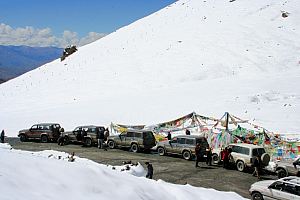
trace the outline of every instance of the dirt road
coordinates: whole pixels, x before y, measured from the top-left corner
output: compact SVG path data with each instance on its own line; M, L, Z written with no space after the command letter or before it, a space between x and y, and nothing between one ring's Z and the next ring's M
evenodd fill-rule
M123 161L139 162L145 166L144 162L149 161L153 164L154 170L154 179L161 179L168 182L179 184L185 184L187 183L191 185L200 187L213 188L217 190L228 191L233 191L246 198L250 198L248 191L251 184L257 181L257 178L253 177L250 173L242 173L235 170L228 170L224 169L220 166L208 166L204 163L200 163L201 168L195 168L195 161L186 161L179 157L160 156L154 152L150 153L134 153L127 150L113 149L109 149L106 151L95 147L87 148L80 145L74 145L72 144L64 146L59 146L55 143L22 142L20 142L18 138L8 138L7 141L11 144L13 148L32 151L39 151L48 149L53 150L62 151L70 153L75 152L76 156L87 158L99 163L113 165L122 165ZM265 174L264 179L276 179L276 176L266 175Z

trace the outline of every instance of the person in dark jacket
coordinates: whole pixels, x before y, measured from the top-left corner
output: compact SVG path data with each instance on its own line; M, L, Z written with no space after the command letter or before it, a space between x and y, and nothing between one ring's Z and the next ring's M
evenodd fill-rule
M257 176L258 179L260 179L260 172L259 174L260 170L260 157L259 156L255 156L254 160L253 161L253 165L255 170L254 171L252 175L255 176Z
M109 132L110 133L108 128L106 128L104 132L104 141L108 141L107 140L109 136Z
M5 133L3 129L1 132L0 139L1 139L1 143L4 143Z
M197 143L195 149L196 163L195 168L196 166L196 168L200 166L198 164L201 160L201 156L202 158L201 152L201 148L200 143Z
M206 164L210 166L212 165L212 150L208 145L208 148L206 150L207 159L206 160Z
M172 133L168 132L167 139L170 140L171 140L171 134Z
M150 162L145 162L145 163L147 167L147 171L146 178L152 179L153 177L153 168L152 164L148 163Z
M105 129L103 128L99 129L101 128L97 128L97 133L98 147L100 149L104 148L103 147L104 140L105 136L104 135Z
M187 128L186 130L186 135L190 135L191 134L189 130Z
M223 168L228 168L229 166L229 152L227 147L226 146L223 152L222 158L223 162Z

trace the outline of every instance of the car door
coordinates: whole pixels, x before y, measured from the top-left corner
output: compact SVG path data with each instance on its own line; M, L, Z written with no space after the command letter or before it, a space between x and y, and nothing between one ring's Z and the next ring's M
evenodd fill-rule
M288 192L287 193L286 184L278 181L269 186L269 188L268 188L270 193L269 199L279 200L294 200L295 198L295 196Z
M175 153L177 154L181 154L184 148L185 149L187 147L186 142L186 138L178 138L177 141L177 145L174 149Z
M35 136L38 131L38 125L33 125L29 130L28 134L27 135L28 138L35 138Z
M169 141L169 144L165 146L167 152L170 153L175 153L176 152L177 144L178 146L177 141L177 139L179 138L175 137L173 138Z

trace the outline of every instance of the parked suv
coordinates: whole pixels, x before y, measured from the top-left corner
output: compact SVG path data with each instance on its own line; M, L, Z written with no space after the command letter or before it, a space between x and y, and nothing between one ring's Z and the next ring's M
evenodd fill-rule
M61 133L61 129L62 130L60 125L56 123L40 123L42 124L37 124L33 125L30 129L27 129L19 131L18 137L20 138L20 141L24 142L30 139L37 139L44 143L51 141L52 141L56 142Z
M277 162L275 166L276 166L275 170L278 176L278 178L282 178L288 176L300 176L300 157L293 161L281 161Z
M61 135L64 137L64 142L65 144L72 143L81 143L89 147L95 145L93 144L97 144L97 140L96 129L100 130L98 131L103 131L106 129L102 126L99 126L90 125L86 126L80 126L76 127L73 131L66 132ZM85 131L86 135L83 135L83 130Z
M236 166L238 171L244 171L246 167L252 167L253 163L255 157L258 156L262 159L261 160L262 167L268 166L270 160L270 156L268 155L263 147L251 144L238 143L236 144L231 144L227 147L232 149L232 153L231 154L233 158L232 163L233 161Z
M291 200L299 200L300 198L300 178L291 176L292 177L287 177L277 180L272 180L260 181L253 184L252 184L250 189L249 190L251 197L252 200L265 200L272 199Z
M200 143L201 150L205 155L206 150L208 147L208 143L205 137L198 136L194 135L180 135L182 136L177 136L173 138L170 140L159 142L158 141L157 148L158 154L162 156L168 154L173 154L182 155L182 157L186 160L190 160L194 155L195 157L195 148L197 143Z
M121 147L130 148L131 151L136 152L137 152L142 149L145 150L149 150L156 145L156 141L152 131L131 130L129 130L127 131L115 136L109 136L107 140L107 143L108 147L112 149L117 147Z

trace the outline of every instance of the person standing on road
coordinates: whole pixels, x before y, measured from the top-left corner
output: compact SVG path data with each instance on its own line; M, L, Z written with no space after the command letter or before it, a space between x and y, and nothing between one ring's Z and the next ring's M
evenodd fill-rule
M105 132L104 128L97 128L98 142L98 148L101 149L103 148L104 136L104 130Z
M222 158L223 162L223 168L226 168L227 170L229 163L229 154L228 149L226 146L225 149L224 149Z
M196 166L196 168L199 167L198 163L200 162L201 158L201 148L200 143L197 143L195 148L196 162L195 168Z
M260 173L259 172L260 168L259 170L260 164L260 157L259 156L255 156L253 163L254 169L255 169L252 175L255 176L257 176L258 180L260 179Z
M207 159L206 160L206 164L210 166L212 165L212 151L210 147L208 146L207 150L206 151Z
M145 162L145 163L147 167L147 171L146 178L152 179L153 177L153 168L152 164L148 163L150 162Z
M1 143L4 143L5 133L3 129L1 132L0 139L1 139Z
M110 133L108 128L106 128L104 132L104 141L108 141L107 140L109 136L109 132Z

